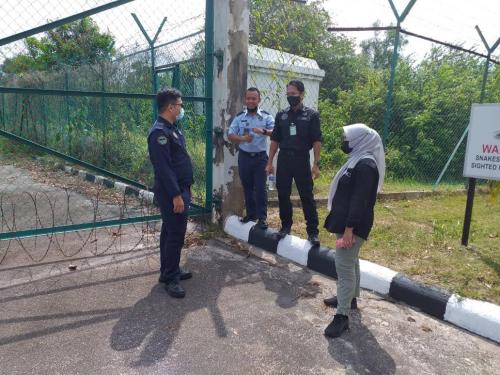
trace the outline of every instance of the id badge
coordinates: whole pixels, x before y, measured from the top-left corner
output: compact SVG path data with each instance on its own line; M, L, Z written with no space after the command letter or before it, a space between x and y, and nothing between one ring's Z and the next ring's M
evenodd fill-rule
M291 123L290 126L290 136L296 136L297 133L296 126L294 123Z

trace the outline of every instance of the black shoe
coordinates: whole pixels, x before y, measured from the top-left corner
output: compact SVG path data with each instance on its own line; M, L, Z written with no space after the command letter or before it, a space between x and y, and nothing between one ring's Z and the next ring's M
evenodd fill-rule
M333 296L333 297L325 299L323 301L327 306L337 308L338 304L338 301L337 296ZM355 298L354 297L351 301L351 309L357 309L357 299Z
M179 276L180 281L181 280L186 280L192 278L192 273L187 270L182 270L181 268ZM167 283L167 279L166 279L162 276L160 276L158 282L161 283Z
M187 270L182 270L181 268L179 278L181 280L187 280L192 278L192 273Z
M281 228L278 233L278 237L281 239L285 237L285 236L290 234L291 230L291 228L289 227L281 227Z
M256 219L256 218L252 216L248 216L248 215L241 218L240 217L240 222L243 223L247 223L251 221L255 221Z
M341 336L341 334L345 331L349 329L349 320L347 316L346 315L336 314L334 317L333 321L327 326L324 332L325 336L331 337L334 338Z
M181 285L178 281L173 281L169 283L164 287L169 295L174 298L184 298L185 296L185 291Z
M264 219L259 219L257 223L257 225L260 229L265 230L268 228L268 224L266 220Z
M320 241L318 235L319 234L309 234L308 237L308 241L314 246L318 246L320 245Z

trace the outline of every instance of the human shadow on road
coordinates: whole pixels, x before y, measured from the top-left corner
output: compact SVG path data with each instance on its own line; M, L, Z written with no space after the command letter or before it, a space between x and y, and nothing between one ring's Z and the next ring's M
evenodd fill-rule
M328 339L329 343L328 350L330 354L337 362L342 364L350 371L357 374L363 374L388 375L395 374L396 370L396 366L393 359L379 344L375 337L366 326L362 323L360 310L353 312L350 317L350 330L344 333L340 338Z
M132 363L132 367L141 367L150 366L164 359L178 333L184 319L192 312L202 309L207 309L213 321L216 333L220 338L228 336L223 315L218 306L218 298L224 288L245 284L256 284L263 283L266 289L276 293L276 304L283 308L293 307L305 289L300 287L292 288L282 280L284 270L262 270L261 266L251 262L242 261L241 257L232 257L222 256L216 253L210 253L210 260L191 256L187 257L184 267L193 271L194 275L193 279L182 282L186 289L186 298L179 300L174 300L167 295L162 284L155 284L148 295L122 314L112 330L110 344L113 349L119 351L125 351L137 348L142 348L138 358ZM314 290L307 289L307 293L319 293L319 287ZM311 276L301 276L306 278Z

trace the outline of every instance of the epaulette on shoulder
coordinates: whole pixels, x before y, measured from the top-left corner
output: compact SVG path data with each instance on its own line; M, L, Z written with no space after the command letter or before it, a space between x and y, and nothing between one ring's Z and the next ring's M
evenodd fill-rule
M261 110L262 113L269 115L272 115L270 113L264 110Z
M241 115L245 113L245 111L242 111L238 113L237 112L236 117Z

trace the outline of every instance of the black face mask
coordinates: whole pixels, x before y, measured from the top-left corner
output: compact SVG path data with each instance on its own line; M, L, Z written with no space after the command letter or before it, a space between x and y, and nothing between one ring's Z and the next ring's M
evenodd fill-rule
M352 153L353 148L349 147L349 141L345 140L342 142L341 149L344 153L349 154L351 151Z
M290 106L293 107L297 106L300 102L301 100L300 96L287 96L287 100Z
M253 108L248 108L247 106L247 112L252 114L257 112L257 107Z

